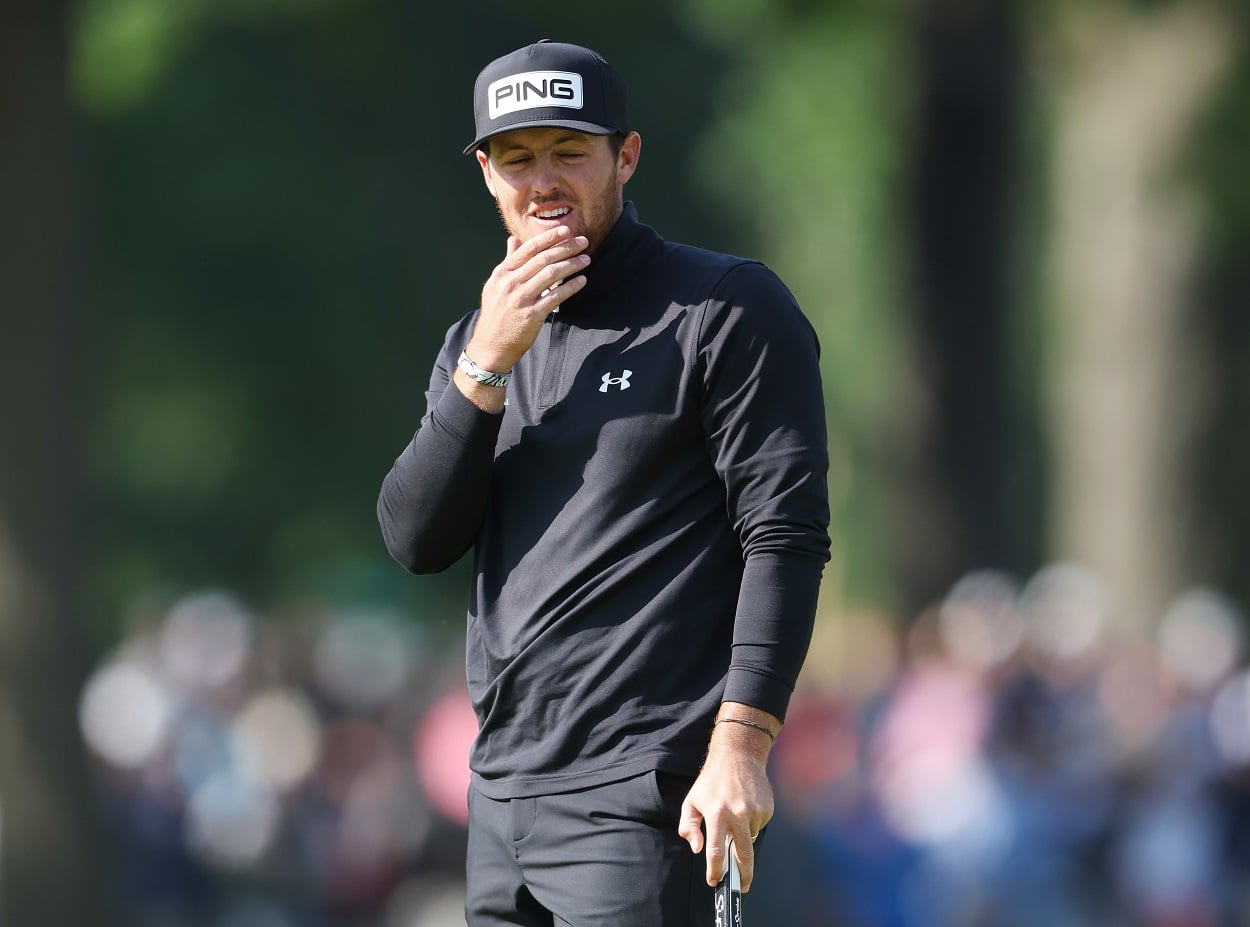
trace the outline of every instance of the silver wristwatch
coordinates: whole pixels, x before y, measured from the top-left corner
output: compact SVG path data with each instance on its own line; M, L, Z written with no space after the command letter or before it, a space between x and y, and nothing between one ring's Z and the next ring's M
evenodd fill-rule
M498 387L505 387L510 382L512 375L510 371L506 373L499 373L486 370L479 366L462 350L457 362L459 369L465 373L470 379L487 386Z

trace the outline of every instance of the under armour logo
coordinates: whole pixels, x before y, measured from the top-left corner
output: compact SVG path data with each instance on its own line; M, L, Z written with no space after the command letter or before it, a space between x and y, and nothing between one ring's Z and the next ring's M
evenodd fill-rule
M631 370L626 369L620 377L612 377L611 373L605 373L602 378L602 384L598 390L602 393L606 393L610 385L619 385L620 389L623 390L630 388L629 378L633 375Z

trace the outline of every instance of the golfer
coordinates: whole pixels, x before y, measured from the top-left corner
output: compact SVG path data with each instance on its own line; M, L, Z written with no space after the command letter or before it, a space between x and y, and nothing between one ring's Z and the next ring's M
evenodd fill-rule
M580 46L542 40L487 64L474 85L475 134L468 146L508 233L502 258L486 279L479 306L451 326L431 371L423 418L380 489L378 516L388 550L410 572L437 573L474 552L467 624L467 681L480 727L471 755L466 913L468 926L673 927L711 924L714 886L726 868L726 839L732 837L746 890L754 877L754 840L774 812L766 761L809 645L821 574L829 556L826 435L816 336L787 287L762 263L667 241L641 221L622 191L639 166L641 137L631 129L621 77L598 53Z

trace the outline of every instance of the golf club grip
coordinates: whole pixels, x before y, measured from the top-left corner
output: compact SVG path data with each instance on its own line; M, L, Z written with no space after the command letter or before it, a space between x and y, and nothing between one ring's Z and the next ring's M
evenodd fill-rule
M741 877L733 847L732 840L729 840L727 850L726 871L715 891L715 927L742 927Z

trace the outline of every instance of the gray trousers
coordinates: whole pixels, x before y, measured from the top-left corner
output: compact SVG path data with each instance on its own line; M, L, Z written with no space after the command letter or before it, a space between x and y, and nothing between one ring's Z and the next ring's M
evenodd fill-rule
M469 797L466 914L467 927L711 927L714 921L713 889L705 883L705 857L695 856L677 832L681 804L694 780L654 771L629 779L581 791L507 800L492 800L471 787Z

